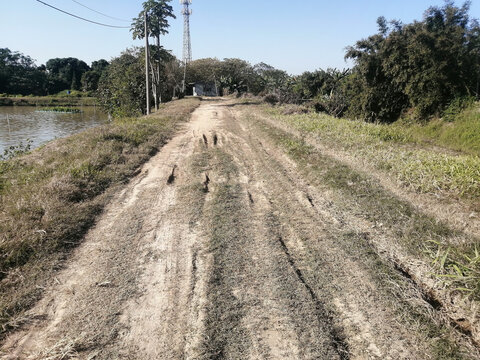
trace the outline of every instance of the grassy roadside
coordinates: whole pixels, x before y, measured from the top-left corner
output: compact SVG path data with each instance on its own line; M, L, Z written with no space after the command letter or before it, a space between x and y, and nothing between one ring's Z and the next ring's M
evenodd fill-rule
M288 155L299 164L299 168L312 183L321 187L326 186L342 194L337 198L338 206L358 214L370 222L390 231L401 246L415 257L433 263L438 280L448 286L451 291L458 292L470 297L476 301L480 301L480 254L477 246L478 240L448 227L434 218L421 213L410 204L396 197L387 191L374 180L366 174L361 173L342 163L324 154L319 150L307 144L304 140L259 120L260 129L285 150ZM336 136L340 137L348 134L343 133ZM294 119L296 116L286 116Z
M124 183L136 173L137 169L160 149L174 133L181 122L186 121L191 113L201 102L197 99L186 99L165 104L158 113L149 117L122 119L111 124L91 129L79 134L52 142L27 155L0 162L0 338L9 330L29 319L22 318L23 311L30 308L41 295L44 287L50 282L53 272L58 269L71 250L80 243L82 238L115 191L115 186Z
M466 110L457 116L456 120L450 123L439 120L423 125L408 124L403 121L392 125L374 124L344 119L336 119L327 115L315 113L284 115L282 108L264 107L264 111L277 121L287 124L306 136L313 136L329 147L343 151L359 161L369 164L379 170L387 172L397 180L416 191L426 193L444 194L472 201L475 208L480 209L478 198L480 194L480 153L479 149L480 139L480 114L477 108Z
M432 143L439 146L473 155L480 156L480 102L464 110L458 114L447 118L447 120L439 119L433 120L423 124L411 124L403 120L394 126L397 132L404 132L409 139L417 143Z

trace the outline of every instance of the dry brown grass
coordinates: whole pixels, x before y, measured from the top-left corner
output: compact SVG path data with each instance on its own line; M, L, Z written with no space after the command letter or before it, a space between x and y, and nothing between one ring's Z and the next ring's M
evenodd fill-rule
M54 141L28 155L0 162L0 338L17 324L23 313L37 301L52 278L52 274L60 268L72 249L79 244L118 186L126 182L137 173L137 169L161 148L201 102L197 99L186 99L165 104L157 114L141 118L122 119L110 124L92 129L71 137Z

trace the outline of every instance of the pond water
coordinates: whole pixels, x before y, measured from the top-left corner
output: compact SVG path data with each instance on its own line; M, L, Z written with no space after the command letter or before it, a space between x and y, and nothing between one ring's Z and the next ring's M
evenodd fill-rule
M19 106L5 106L0 108L0 156L5 152L3 151L11 146L16 146L22 143L26 145L30 140L32 149L54 139L68 136L86 129L108 122L108 116L97 107L81 107L82 113L74 114L51 112L41 112L39 107Z

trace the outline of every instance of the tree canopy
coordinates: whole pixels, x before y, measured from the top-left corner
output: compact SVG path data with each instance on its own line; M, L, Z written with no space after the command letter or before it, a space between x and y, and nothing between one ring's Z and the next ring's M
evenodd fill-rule
M42 95L45 91L46 74L43 67L36 67L34 60L29 57L19 52L13 52L7 48L0 48L0 93L17 94L27 94Z
M0 48L0 93L19 95L36 95L41 96L55 94L64 90L81 90L91 92L97 91L98 82L102 73L108 66L108 61L101 59L92 63L92 67L89 67L84 61L74 58L56 58L48 60L46 65L37 66L32 58L21 53L12 51L7 48Z
M472 21L468 14L470 6L468 1L458 8L453 1L446 1L443 7L431 7L425 12L423 20L404 25L397 21L388 22L382 17L377 20L379 28L378 33L360 41L348 49L345 57L355 60L354 76L350 79L352 84L350 94L352 104L350 111L352 116L362 117L372 121L394 121L406 109L413 108L418 117L423 118L440 113L456 98L470 96L478 96L478 89L480 42L480 29L477 21Z
M48 73L48 89L49 93L56 93L65 89L80 90L81 88L81 79L83 74L90 70L90 67L83 61L76 58L55 58L47 61L46 65L46 69Z

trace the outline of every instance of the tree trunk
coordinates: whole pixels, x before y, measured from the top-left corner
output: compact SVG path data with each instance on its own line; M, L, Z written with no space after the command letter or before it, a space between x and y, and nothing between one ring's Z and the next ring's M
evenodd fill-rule
M157 40L158 54L157 73L157 78L158 82L157 83L157 93L159 101L160 104L162 102L161 97L161 92L160 79L161 73L160 75L161 57L160 36L161 35L157 35Z
M146 114L149 115L150 113L150 94L149 73L149 46L148 37L147 18L147 14L145 10L144 14L145 30L145 59L146 65L145 63L146 83Z
M155 111L158 111L159 107L158 102L158 80L156 77L156 71L154 66L151 61L150 64L150 69L152 80L152 85L153 83L152 90L154 98L155 107Z

